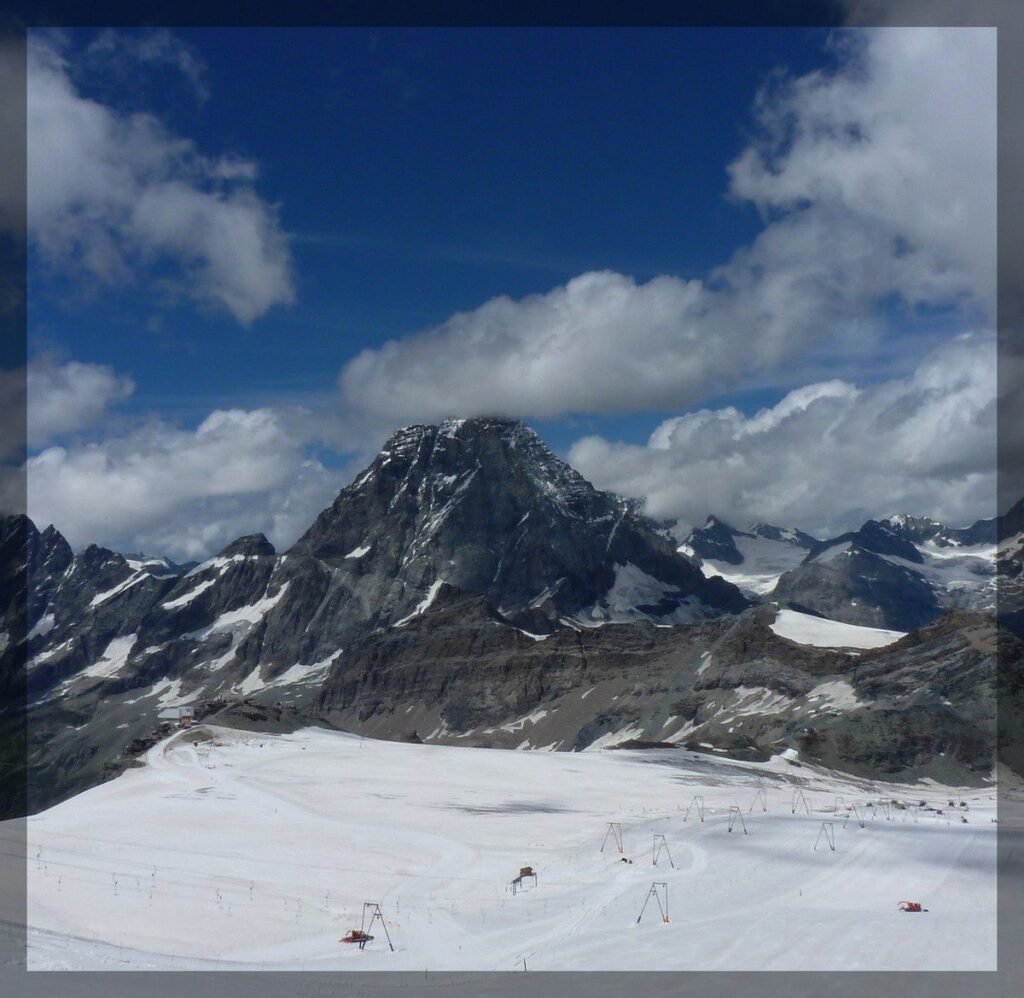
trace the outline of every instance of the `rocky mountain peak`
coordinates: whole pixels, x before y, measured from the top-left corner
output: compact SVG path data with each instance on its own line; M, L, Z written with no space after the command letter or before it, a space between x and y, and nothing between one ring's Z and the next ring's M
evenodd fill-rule
M719 580L709 582L622 499L594 488L585 478L553 454L536 433L517 420L485 417L406 427L392 435L373 462L339 496L289 552L290 556L308 557L356 579L364 592L371 578L378 593L374 610L390 620L408 613L442 581L487 597L510 614L550 599L561 614L585 610L599 620L617 614L627 601L625 592L643 591L643 605L658 608L658 615L678 610L692 596L687 613L698 616L746 604L737 591Z
M735 541L737 533L731 526L714 516L709 516L702 527L693 529L684 544L698 557L707 560L719 561L734 565L742 564L743 556L737 547Z
M262 532L241 537L232 542L220 551L217 557L222 558L232 557L238 555L249 557L261 556L272 557L277 553L274 547Z
M803 548L809 549L817 543L816 539L810 535L798 529L790 527L779 527L772 524L759 522L750 526L749 533L754 536Z

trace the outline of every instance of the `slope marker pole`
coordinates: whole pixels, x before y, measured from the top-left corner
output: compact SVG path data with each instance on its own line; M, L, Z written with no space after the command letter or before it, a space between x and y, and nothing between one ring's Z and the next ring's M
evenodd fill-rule
M668 911L668 886L667 882L652 882L647 894L639 915L637 919L637 924L639 924L648 904L652 897L654 898L661 914L663 924L669 922Z
M684 813L683 822L687 822L691 810L695 807L701 823L705 821L704 797L699 795L694 797Z
M865 825L863 816L857 804L852 804L848 812L845 817L842 827L845 829L851 817L856 819L860 827L864 829Z
M659 858L663 850L667 858L671 868L675 868L669 849L665 835L660 833L653 833L652 856L652 865L657 867Z
M749 834L745 822L742 811L738 805L734 805L730 807L728 825L728 832L732 833L737 817L742 828L744 835Z
M834 827L832 822L823 821L819 831L812 851L816 851L823 834L830 851L836 851L834 833Z
M622 836L621 823L617 822L609 822L600 852L604 853L610 835L614 840L618 853L624 853Z

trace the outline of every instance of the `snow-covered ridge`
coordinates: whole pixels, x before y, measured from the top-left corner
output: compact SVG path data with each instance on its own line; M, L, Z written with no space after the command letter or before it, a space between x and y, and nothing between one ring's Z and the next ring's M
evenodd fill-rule
M94 608L125 591L140 582L152 578L150 574L143 571L140 571L135 574L113 588L97 595L93 597L89 604L90 608Z
M216 578L211 578L200 582L187 592L180 596L162 603L161 607L165 609L174 609L186 606L202 593L216 584Z

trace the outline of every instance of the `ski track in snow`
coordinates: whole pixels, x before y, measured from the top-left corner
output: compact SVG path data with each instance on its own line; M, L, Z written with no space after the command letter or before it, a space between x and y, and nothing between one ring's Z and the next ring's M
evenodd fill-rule
M203 726L164 740L148 752L145 765L28 819L29 969L244 969L464 970L565 969L817 970L838 969L986 970L995 968L995 790L963 790L969 825L923 810L867 809L866 801L893 798L945 807L959 792L925 781L908 788L863 780L777 759L761 765L671 751L523 752L381 742L314 728L278 736ZM379 900L397 951L389 952L381 931L365 951L338 942L345 931L358 925L364 900ZM648 909L641 924L635 921L653 879L669 883L669 924ZM612 847L599 851L609 821L621 822L628 865ZM528 863L538 871L538 884L512 896L506 885ZM675 867L651 864L653 833L665 834ZM1 855L17 855L18 825L0 822ZM860 805L866 828L835 813L838 796ZM727 831L729 806L741 806L750 835ZM836 851L814 846L823 821L833 821ZM792 813L794 786L804 791L813 813ZM900 914L901 900L920 900L928 914ZM685 810L697 794L704 796L705 822ZM769 811L752 805L763 787Z

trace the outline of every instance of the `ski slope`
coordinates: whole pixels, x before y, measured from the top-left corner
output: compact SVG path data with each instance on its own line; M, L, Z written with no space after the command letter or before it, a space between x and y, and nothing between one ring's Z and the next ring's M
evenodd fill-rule
M766 764L740 763L679 751L522 752L381 742L315 729L274 736L202 726L160 742L137 768L28 820L29 969L214 969L523 970L592 969L792 970L992 970L996 962L995 788L962 792L968 808L947 807L959 792L927 783L905 788L855 779L777 758ZM395 949L392 953L378 925L366 950L338 942L347 929L359 926L363 901L380 902ZM653 880L668 884L669 922L663 922L653 901L636 921ZM507 884L527 864L538 872L538 884L512 895ZM664 833L674 866L652 863L653 834ZM940 806L947 812L877 806L882 798ZM626 863L607 836L608 822L620 822ZM897 912L899 900L920 900L930 911L916 916ZM0 824L4 854L12 854L15 826ZM728 826L733 805L740 807L749 835ZM822 822L831 822L835 852L823 841ZM855 802L865 823L843 817ZM703 796L704 822L692 800Z

